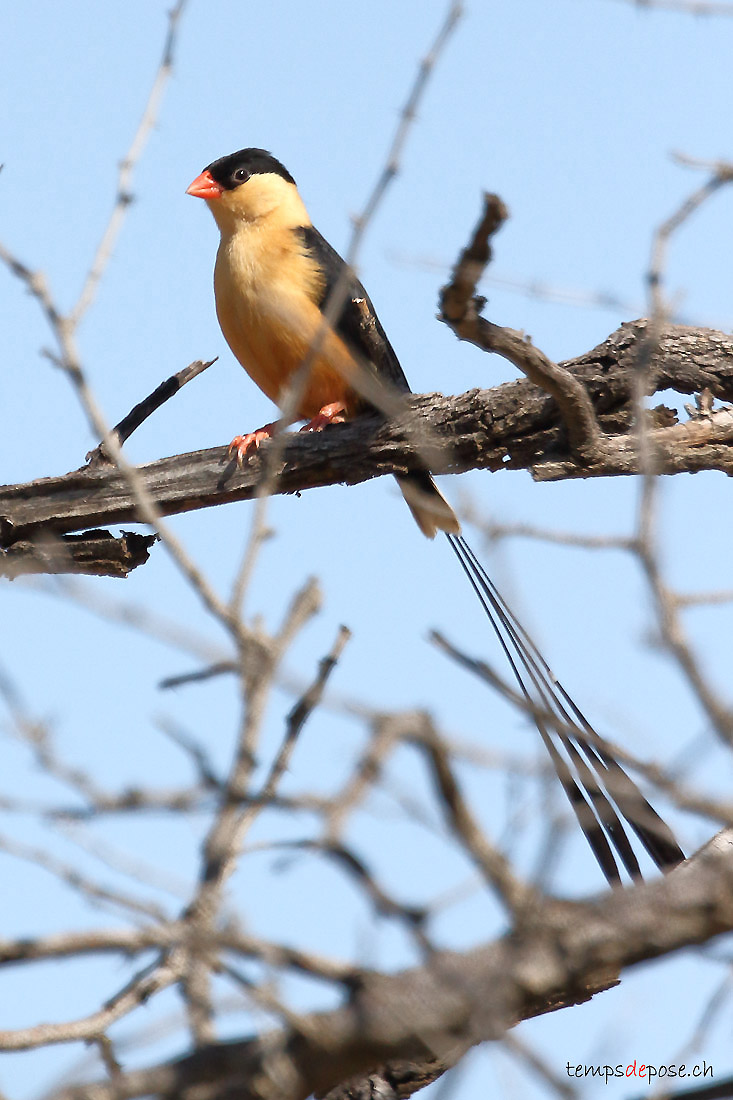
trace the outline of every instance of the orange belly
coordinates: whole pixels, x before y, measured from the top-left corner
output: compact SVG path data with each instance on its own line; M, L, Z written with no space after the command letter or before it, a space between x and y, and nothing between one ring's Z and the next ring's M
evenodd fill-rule
M278 406L282 405L287 391L292 384L299 389L296 411L298 418L309 419L315 416L323 406L335 402L344 403L350 415L354 415L358 406L358 398L350 383L355 367L354 361L339 338L330 332L326 334L317 352L312 350L318 340L318 333L313 333L313 340L304 339L301 334L268 325L231 325L220 315L221 328L232 351L257 386Z
M300 390L296 406L297 418L311 419L326 405L336 402L343 404L349 416L354 415L359 407L359 399L351 384L356 368L355 360L340 337L331 328L324 332L322 314L314 301L299 289L301 284L293 272L288 278L285 271L274 273L263 290L263 280L254 278L244 262L241 254L221 249L215 272L216 308L221 329L233 353L259 388L276 404L282 405L287 390L292 383ZM304 374L297 374L302 366Z

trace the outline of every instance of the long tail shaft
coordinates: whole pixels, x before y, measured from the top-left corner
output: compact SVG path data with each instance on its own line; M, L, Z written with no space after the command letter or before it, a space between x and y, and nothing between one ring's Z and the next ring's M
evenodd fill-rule
M668 871L686 858L672 832L616 760L607 744L594 729L553 674L543 657L500 594L463 536L445 533L449 542L484 609L510 666L581 828L609 883L615 884L621 881L621 866L633 878L642 877L639 864L623 821L631 828L658 868Z

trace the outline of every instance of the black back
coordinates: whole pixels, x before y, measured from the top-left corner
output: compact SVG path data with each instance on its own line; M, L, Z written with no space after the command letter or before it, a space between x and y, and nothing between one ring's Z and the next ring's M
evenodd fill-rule
M373 305L364 287L351 271L347 278L346 299L333 326L338 334L353 351L372 368L377 376L389 382L400 392L410 392L410 388L398 359L379 320ZM297 230L324 277L324 288L318 306L325 310L330 295L339 281L346 263L314 226L306 226Z

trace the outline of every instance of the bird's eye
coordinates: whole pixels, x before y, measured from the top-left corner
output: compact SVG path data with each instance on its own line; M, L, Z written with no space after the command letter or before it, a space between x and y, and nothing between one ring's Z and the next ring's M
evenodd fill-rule
M236 182L241 183L246 182L249 178L249 174L246 169L242 168L238 168L233 174L233 178Z

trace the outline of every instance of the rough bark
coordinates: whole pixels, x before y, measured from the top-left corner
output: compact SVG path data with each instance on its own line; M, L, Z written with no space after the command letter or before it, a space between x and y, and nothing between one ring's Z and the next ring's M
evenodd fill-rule
M518 1021L585 1001L616 983L623 969L708 940L733 928L733 837L729 831L716 837L702 852L662 880L604 894L598 901L564 902L549 900L524 916L504 938L464 953L440 952L423 965L391 976L364 971L346 1005L334 1011L298 1018L289 1029L248 1040L212 1044L174 1062L125 1074L118 1081L62 1090L51 1100L119 1100L151 1094L163 1100L304 1100L312 1093L329 1099L373 1095L368 1086L373 1075L397 1085L394 1096L409 1096L455 1063L472 1044L499 1037Z
M649 347L651 326L644 320L623 325L594 350L562 364L587 389L602 432L593 453L574 454L554 399L526 379L450 397L438 394L414 395L408 400L404 424L367 417L317 433L290 436L274 469L274 493L292 493L337 483L354 484L389 473L403 473L417 462L410 439L430 438L431 468L437 473L458 473L470 469L528 469L537 480L639 473L638 434L633 426L632 394L639 360L645 363L644 390L649 394L670 390L682 395L706 392L723 402L733 400L733 338L713 330L668 325ZM96 464L59 476L0 488L0 547L112 524L128 524L139 519L135 494L128 478L111 465ZM255 497L262 482L264 457L256 454L240 470L220 447L165 458L137 468L143 485L163 516ZM651 454L655 472L668 474L712 469L733 472L733 415L730 410L703 404L682 423L664 406L649 413L645 443L646 461Z

